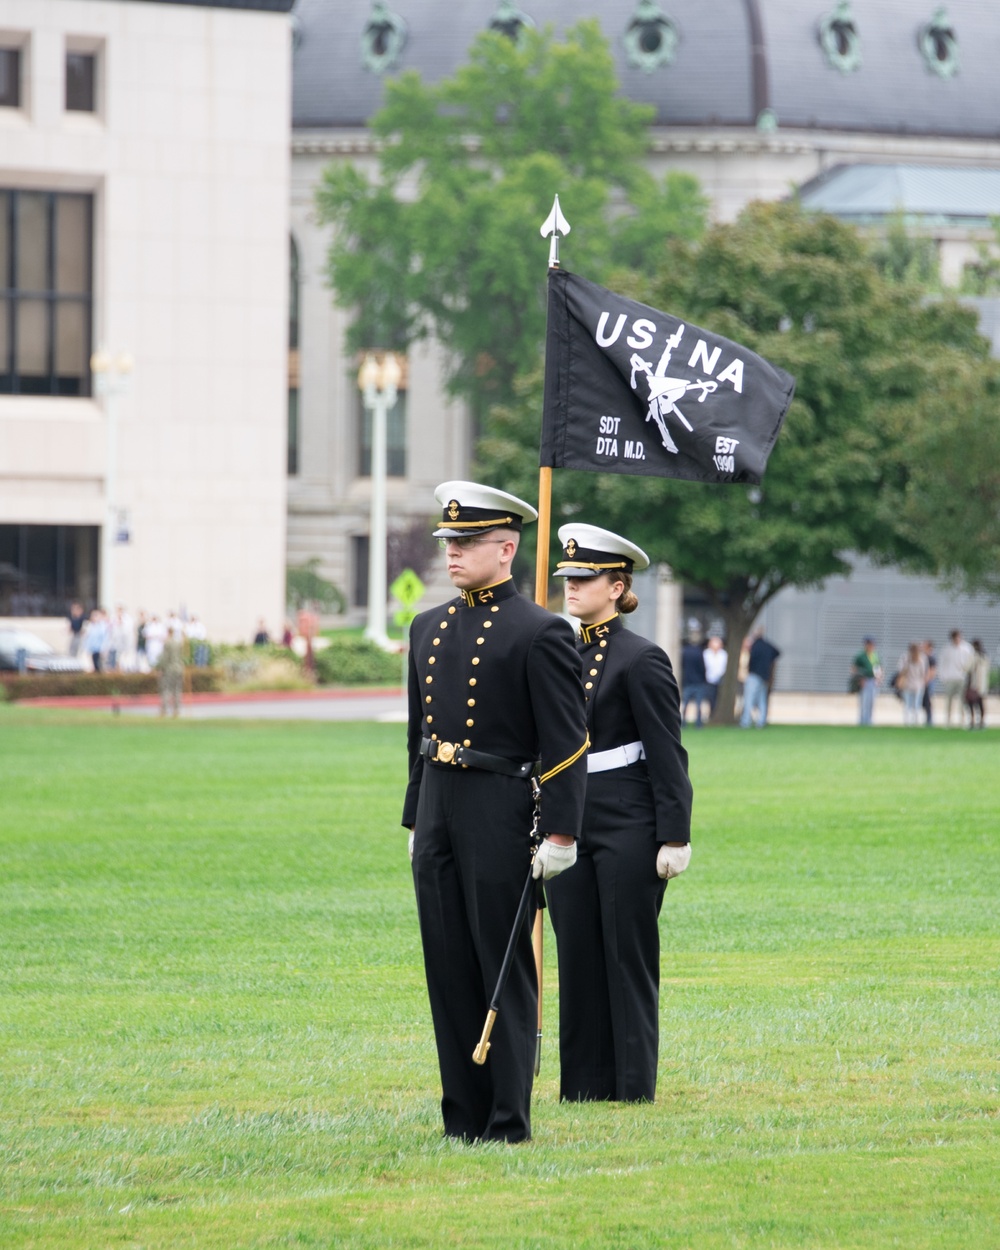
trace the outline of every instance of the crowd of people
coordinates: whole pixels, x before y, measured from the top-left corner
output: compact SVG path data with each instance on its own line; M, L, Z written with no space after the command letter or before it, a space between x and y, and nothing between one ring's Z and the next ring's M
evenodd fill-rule
M879 691L889 688L902 701L905 726L934 725L936 696L946 727L953 723L973 729L984 729L991 674L991 659L980 638L966 641L959 629L953 629L945 646L937 650L933 641L911 642L900 655L890 677L886 676L873 636L865 636L851 664L850 689L858 694L858 724L871 726ZM719 688L728 666L728 656L721 634L712 631L704 643L699 620L689 620L681 655L681 695L682 721L700 727L715 714ZM746 637L739 653L737 677L737 708L741 728L763 728L767 724L768 704L780 651L758 627Z
M944 706L944 726L951 726L954 712L956 725L976 729L985 728L986 701L990 688L991 660L980 638L966 641L959 629L953 629L946 644L937 652L933 641L911 642L899 657L887 685L903 701L905 726L934 725L934 695L938 695ZM861 651L853 658L851 678L859 696L859 725L872 725L875 697L885 682L885 673L872 636L865 636Z
M728 668L729 658L721 633L710 630L706 643L703 639L700 622L692 618L688 623L681 656L682 722L688 723L688 708L694 708L693 726L701 727L716 714L720 686ZM737 675L737 692L741 728L764 728L767 722L768 702L780 651L765 635L759 627L745 638L740 650Z
M173 639L183 651L189 650L191 662L199 668L208 664L209 658L206 627L196 614L182 616L173 610L163 617L140 610L135 617L121 604L111 612L97 606L88 613L80 602L73 602L68 615L69 655L89 660L94 672L148 672L158 669L167 643Z

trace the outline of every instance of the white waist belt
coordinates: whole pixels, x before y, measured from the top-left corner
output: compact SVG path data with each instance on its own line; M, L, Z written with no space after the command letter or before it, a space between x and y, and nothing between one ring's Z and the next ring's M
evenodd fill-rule
M588 773L600 772L625 767L645 758L645 751L641 741L636 741L607 750L588 754L587 759Z

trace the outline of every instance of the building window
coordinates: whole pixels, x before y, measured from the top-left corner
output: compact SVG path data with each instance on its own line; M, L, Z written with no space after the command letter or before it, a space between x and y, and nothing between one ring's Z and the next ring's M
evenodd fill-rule
M62 616L74 599L88 605L95 603L97 592L98 553L99 528L95 526L0 524L0 616Z
M835 10L821 20L819 28L819 41L830 65L845 75L860 69L862 61L860 35L851 11L850 0L839 0Z
M300 314L300 267L298 250L295 240L290 238L288 361L287 453L287 475L296 475L299 471L299 336Z
M89 364L92 332L92 199L90 195L0 189L0 394L88 396L91 385Z
M935 12L931 22L918 31L918 46L928 69L943 79L952 78L959 70L959 60L957 36L947 17L946 9L940 6Z
M362 65L372 72L382 74L395 67L407 42L407 27L405 21L397 14L391 11L386 4L376 1L372 8L372 12L361 34Z
M500 0L496 12L492 18L489 25L490 30L506 37L518 43L526 30L535 28L534 20L509 0Z
M669 66L674 60L679 37L676 27L653 0L640 0L624 37L624 43L629 64L648 73L652 72L660 66Z
M364 608L368 606L369 544L369 535L361 535L352 537L351 541L352 551L352 603L354 607Z
M286 471L288 476L296 476L299 472L299 392L296 379L294 384L290 374L289 382L287 416L287 452Z
M20 48L0 47L0 107L21 108L21 52Z
M70 51L66 53L65 74L65 106L67 111L96 112L97 80L97 58L96 54Z
M406 431L407 391L400 386L395 404L387 414L386 430L387 456L386 474L390 477L406 477ZM355 389L356 417L356 427L359 431L358 475L364 477L371 476L372 449L372 413L364 406L362 393Z

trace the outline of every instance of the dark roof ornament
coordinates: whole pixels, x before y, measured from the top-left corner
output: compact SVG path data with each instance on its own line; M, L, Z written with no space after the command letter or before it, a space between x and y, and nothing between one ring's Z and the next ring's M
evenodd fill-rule
M535 27L535 21L509 0L501 0L489 24L489 29L510 39L515 43L519 41L524 31Z
M859 31L851 10L850 0L839 0L834 11L821 19L819 26L819 40L829 64L843 74L854 72L860 68L862 61Z
M948 20L946 6L939 6L935 11L931 22L919 29L917 40L919 49L927 67L934 73L945 80L957 75L959 67L959 58L956 32Z
M361 34L362 63L365 68L377 74L382 74L395 67L407 41L407 29L405 21L397 14L389 10L388 6L380 0L374 0L370 17Z
M661 66L668 66L673 63L679 38L676 26L654 0L638 0L632 19L623 37L628 65L650 74Z

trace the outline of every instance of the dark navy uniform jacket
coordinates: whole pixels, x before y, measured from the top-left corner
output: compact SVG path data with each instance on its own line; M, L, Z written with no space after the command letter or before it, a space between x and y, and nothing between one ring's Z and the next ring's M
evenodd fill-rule
M419 755L421 737L434 738L517 762L540 760L541 832L579 836L586 785L586 750L588 745L580 667L571 625L521 595L510 578L493 586L460 593L455 600L417 615L411 626L408 743L410 771L402 822L407 827L415 823L422 769L462 766L431 764Z
M604 622L582 627L577 644L583 660L583 674L592 754L638 741L643 743L647 758L628 767L589 774L585 828L606 831L621 828L623 822L648 821L654 827L656 842L690 842L692 788L688 775L687 754L682 746L678 688L668 656L661 648L626 628L620 613Z

